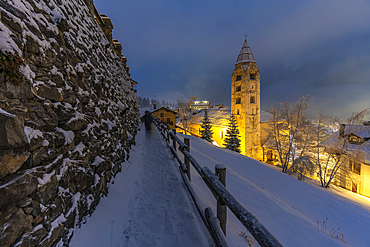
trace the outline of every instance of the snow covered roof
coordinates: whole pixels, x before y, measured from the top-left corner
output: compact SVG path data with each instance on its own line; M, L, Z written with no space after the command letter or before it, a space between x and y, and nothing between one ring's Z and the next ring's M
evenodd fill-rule
M152 113L156 112L160 110L164 110L168 112L171 112L176 115L179 114L177 112L170 109L166 107L163 107L159 108L155 110L152 111L151 113Z
M344 131L344 133L345 135L350 134L354 134L362 138L369 138L370 136L370 125L346 125Z
M237 59L236 64L247 62L256 62L254 58L253 54L247 41L247 39L245 39L243 46L239 54Z
M230 117L231 113L231 107L225 107L223 108L212 108L208 109L207 108L208 116L212 124L213 125L226 126L228 125L228 121ZM189 119L192 123L193 122L201 123L203 119L205 114L204 110L197 112L199 113L195 115L191 115Z
M347 136L355 135L366 140L362 143L351 143L351 142L347 144L345 149L345 153L350 155L354 155L358 160L367 164L370 164L370 140L367 139L370 138L370 125L345 125L344 135ZM339 135L341 130L338 130L323 141L322 143L325 147L332 148L338 147L340 150L340 146L343 140Z
M268 112L266 112L262 110L260 112L260 122L271 122L272 120L272 115Z
M226 126L228 125L231 114L231 109L230 105L222 108L211 108L207 110L208 114L208 116L212 124L213 125ZM201 123L204 117L205 112L206 111L202 110L195 115L191 115L189 119L189 121ZM260 122L269 122L271 115L270 113L264 111L260 111Z

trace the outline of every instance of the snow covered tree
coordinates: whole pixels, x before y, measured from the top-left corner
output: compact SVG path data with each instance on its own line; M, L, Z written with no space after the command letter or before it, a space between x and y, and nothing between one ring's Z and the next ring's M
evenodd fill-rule
M223 144L227 150L228 149L239 153L242 151L239 149L240 145L239 132L236 119L234 115L232 113L229 121L228 128L226 132L226 137Z
M202 122L201 126L202 130L200 130L201 136L201 138L207 140L208 142L212 142L213 141L212 139L213 133L211 129L211 123L208 116L208 112L209 111L205 110L205 114L203 119Z

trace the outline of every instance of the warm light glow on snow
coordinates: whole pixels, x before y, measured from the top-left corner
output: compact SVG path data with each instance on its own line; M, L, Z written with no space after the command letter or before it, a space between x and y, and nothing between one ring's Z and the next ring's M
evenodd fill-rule
M220 145L215 141L213 141L212 144L218 147L220 147Z

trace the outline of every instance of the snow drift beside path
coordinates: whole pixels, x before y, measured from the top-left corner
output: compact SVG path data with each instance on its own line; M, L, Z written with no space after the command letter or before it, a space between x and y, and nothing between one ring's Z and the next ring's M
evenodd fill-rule
M323 246L370 246L370 239L368 233L370 229L370 200L359 195L336 188L326 189L320 187L311 180L311 184L303 182L280 172L276 168L231 151L216 147L201 139L191 136L191 153L201 166L205 166L214 171L215 165L219 163L225 164L227 168L227 188L244 207L257 217L260 222L286 247ZM248 232L228 209L227 238L231 246L244 246L248 243L240 236L242 232ZM204 207L211 206L216 213L216 202L212 195L201 180L196 171L192 168L192 182ZM185 135L178 134L181 138ZM342 238L345 242L338 239Z
M191 137L191 153L201 165L214 170L215 165L221 163L227 166L227 188L239 202L257 218L285 247L369 246L370 240L370 199L335 187L328 189L321 188L316 181L309 180L302 182L281 172L278 168L270 166L231 151L216 147L201 139ZM137 145L133 149L130 161L122 164L122 172L117 175L114 184L110 187L108 197L102 199L96 210L81 228L76 230L70 246L74 247L97 246L207 246L211 244L206 230L192 203L188 204L191 197L186 193L179 174L178 165L171 156L159 132L142 130L137 137ZM245 238L248 232L228 209L227 238L231 246L249 246ZM192 184L204 207L211 207L216 213L216 201L196 171L192 168ZM178 133L180 140L185 136ZM152 214L159 217L145 217ZM163 165L169 160L170 166ZM181 223L190 219L191 223ZM177 197L170 196L172 191ZM258 245L252 241L252 247ZM186 213L179 217L179 212ZM159 173L165 176L160 178ZM166 202L158 204L161 200ZM179 184L183 189L179 190Z

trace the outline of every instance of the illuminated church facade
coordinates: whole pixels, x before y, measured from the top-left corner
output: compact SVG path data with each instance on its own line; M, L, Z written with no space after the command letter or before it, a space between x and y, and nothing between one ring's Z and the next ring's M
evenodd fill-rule
M260 110L260 73L257 66L257 63L246 39L238 56L231 78L231 107L215 108L211 108L207 110L212 126L214 144L223 147L224 141L226 137L226 132L231 114L235 115L240 135L241 144L240 149L242 154L255 159L266 162L273 158L271 151L261 148L267 139L267 134L266 130L268 125L270 114ZM186 121L182 121L182 127L195 136L200 136L201 124L204 114L204 110L188 117Z
M247 156L254 158L261 161L263 154L261 146L261 130L260 107L260 73L255 60L246 38L243 45L243 46L238 56L232 76L231 81L231 113L236 116L240 134L241 146L241 153Z

